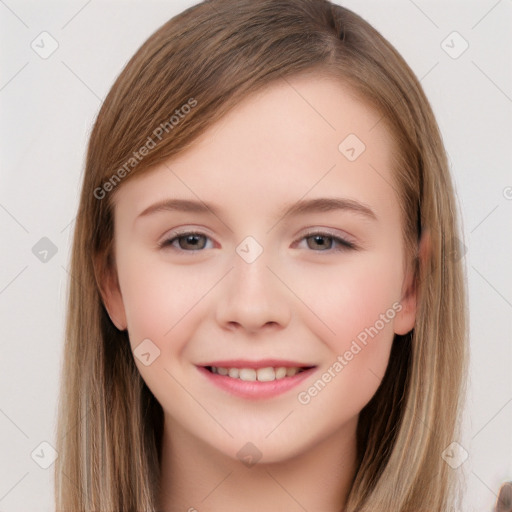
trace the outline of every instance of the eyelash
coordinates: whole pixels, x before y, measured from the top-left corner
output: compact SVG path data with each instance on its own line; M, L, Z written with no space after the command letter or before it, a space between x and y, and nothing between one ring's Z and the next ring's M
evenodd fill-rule
M336 253L351 250L358 250L355 244L344 239L327 232L313 231L306 234L297 241L299 241L316 236L330 238L341 246L340 247L332 249L333 248L316 251L312 250L314 252ZM191 236L202 236L210 239L210 237L200 232L193 231L178 233L171 238L165 240L158 245L162 249L168 247L180 252L200 252L206 249L192 250L186 250L174 247L172 243L177 240Z

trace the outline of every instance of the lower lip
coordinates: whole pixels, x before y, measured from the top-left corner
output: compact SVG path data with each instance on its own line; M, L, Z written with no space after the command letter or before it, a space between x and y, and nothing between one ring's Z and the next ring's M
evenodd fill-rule
M197 367L200 372L204 375L215 385L227 392L240 397L252 399L259 399L270 398L279 395L288 391L309 377L314 372L315 368L311 368L303 371L293 376L266 382L254 381L244 381L240 379L213 373L203 367Z

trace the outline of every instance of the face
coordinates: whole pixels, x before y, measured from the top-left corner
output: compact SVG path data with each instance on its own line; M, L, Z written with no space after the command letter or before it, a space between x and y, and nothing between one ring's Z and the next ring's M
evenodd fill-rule
M300 76L273 84L245 100L179 156L120 185L115 201L115 257L118 283L105 285L104 299L111 318L119 329L127 328L138 371L164 409L165 423L234 459L248 441L257 447L264 462L274 462L296 456L357 422L358 415L376 391L386 369L394 334L405 334L414 327L415 299L409 289L412 277L405 262L400 213L391 167L393 144L379 114L356 97L346 86L331 78Z

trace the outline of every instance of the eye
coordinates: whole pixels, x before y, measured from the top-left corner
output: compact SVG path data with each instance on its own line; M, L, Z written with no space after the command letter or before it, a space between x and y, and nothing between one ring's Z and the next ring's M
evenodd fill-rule
M307 240L307 248L315 249L315 252L335 252L358 249L352 242L326 232L311 232L298 241ZM211 239L206 235L199 232L184 232L163 241L159 246L161 248L171 247L179 251L191 252L200 251L205 248L206 240ZM339 248L332 248L337 244Z
M170 247L180 250L188 252L199 251L205 248L205 243L202 243L210 237L202 233L198 232L185 232L180 234L169 239L164 240L163 242L159 244L160 248ZM174 243L177 242L178 246Z
M350 250L355 250L356 248L355 244L333 234L324 232L310 232L299 241L306 240L308 248L316 249L320 247L320 251L314 251L317 252L336 252ZM338 244L338 248L333 248L334 244Z

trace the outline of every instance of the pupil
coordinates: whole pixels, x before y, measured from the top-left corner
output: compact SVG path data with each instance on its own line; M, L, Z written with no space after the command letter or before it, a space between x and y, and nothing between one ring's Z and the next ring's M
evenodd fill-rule
M331 237L324 235L311 235L308 240L308 244L310 248L316 248L320 247L322 249L329 249L330 245L325 241ZM316 244L316 247L312 247L311 240L312 239L314 240L313 245Z
M315 243L316 243L320 246L321 246L325 247L326 245L325 241L325 237L321 235L316 235L315 237L314 235Z
M198 242L201 236L202 235L188 235L185 239L187 244L191 246L198 247Z

